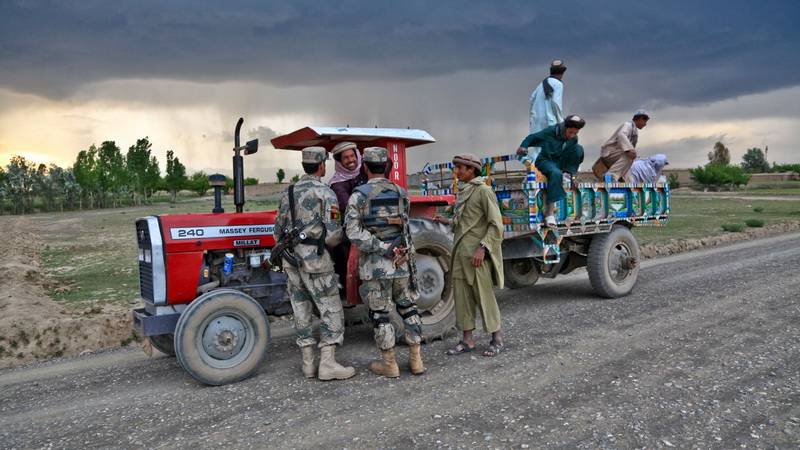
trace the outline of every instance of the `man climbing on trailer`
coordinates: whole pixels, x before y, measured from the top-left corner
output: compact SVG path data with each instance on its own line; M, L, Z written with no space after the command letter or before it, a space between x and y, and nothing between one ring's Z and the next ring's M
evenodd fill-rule
M577 115L569 115L563 122L527 136L522 142L517 150L517 155L523 155L527 153L529 147L541 147L541 151L535 161L535 166L548 180L545 192L545 205L544 209L545 223L548 227L555 227L557 223L554 215L555 203L564 198L565 193L563 183L568 180L571 182L584 158L583 146L579 145L577 136L579 132L585 125L585 121Z

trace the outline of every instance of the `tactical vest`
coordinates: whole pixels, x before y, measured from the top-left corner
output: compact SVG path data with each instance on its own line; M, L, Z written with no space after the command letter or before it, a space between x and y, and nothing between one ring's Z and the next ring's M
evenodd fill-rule
M384 242L392 241L402 234L403 226L403 198L400 193L400 188L392 183L369 183L358 186L355 190L365 195L367 199L367 214L362 217L362 223L365 229Z

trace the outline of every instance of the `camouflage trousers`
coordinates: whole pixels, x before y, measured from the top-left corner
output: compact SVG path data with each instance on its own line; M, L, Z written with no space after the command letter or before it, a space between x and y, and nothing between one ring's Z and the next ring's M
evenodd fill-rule
M393 304L403 321L405 332L404 336L407 344L411 345L421 343L422 338L420 318L418 314L416 305L410 294L408 277L389 279L376 279L363 281L359 289L362 300L368 304L374 327L374 338L379 349L384 350L392 349L395 345L395 331L389 316L390 308Z
M333 271L321 273L309 273L290 266L284 268L288 278L288 291L293 311L297 346L304 347L313 345L317 342L313 336L312 324L314 305L319 312L321 320L319 347L343 343L344 323L343 309L337 285L337 276Z

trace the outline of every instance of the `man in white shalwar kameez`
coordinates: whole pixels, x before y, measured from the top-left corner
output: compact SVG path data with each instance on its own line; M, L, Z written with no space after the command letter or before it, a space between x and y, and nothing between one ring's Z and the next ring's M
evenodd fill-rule
M564 120L563 109L563 76L566 70L563 60L555 60L551 62L550 71L550 76L543 80L533 91L530 98L530 106L529 129L531 134L538 132L550 126L556 125ZM520 158L521 160L528 159L534 161L540 149L537 147L533 147L528 150L528 155Z

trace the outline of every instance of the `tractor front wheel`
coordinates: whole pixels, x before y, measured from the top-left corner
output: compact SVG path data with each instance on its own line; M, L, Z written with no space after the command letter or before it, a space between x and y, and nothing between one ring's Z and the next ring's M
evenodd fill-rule
M239 381L252 375L260 366L265 357L269 341L269 322L263 309L255 299L239 291L228 289L219 289L205 294L194 300L185 310L178 321L175 332L175 350L179 363L192 377L203 383L210 385L221 385Z

